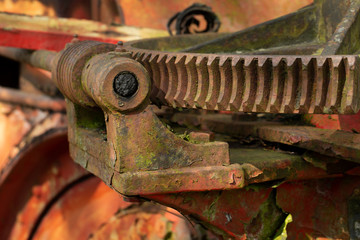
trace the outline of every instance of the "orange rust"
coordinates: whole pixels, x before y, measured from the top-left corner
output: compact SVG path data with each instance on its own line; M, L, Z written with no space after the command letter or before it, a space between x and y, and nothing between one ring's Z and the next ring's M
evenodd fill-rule
M163 239L170 235L174 239L190 239L191 235L187 220L181 216L178 212L172 209L158 205L146 203L138 207L133 207L118 213L97 230L94 233L90 240L104 240L113 238L118 239L135 239L133 240L142 239Z
M176 13L185 9L194 3L202 3L211 7L214 12L218 15L222 24L220 31L228 32L237 31L281 16L295 11L313 2L313 0L294 0L290 1L284 0L259 0L247 1L243 0L233 1L203 0L187 0L172 2L174 1L160 0L155 1L151 0L146 1L140 0L117 0L118 5L121 6L124 14L125 23L130 25L154 28L161 29L165 29L168 20Z
M38 0L32 1L20 1L8 0L4 0L0 2L0 9L3 11L11 13L25 14L32 15L39 15L56 16L56 12L54 8L52 6L48 6Z
M19 144L22 139L29 130L30 130L31 126L26 120L26 117L23 111L22 112L19 108L17 109L13 106L4 103L0 103L0 133L1 131L0 140L0 170L4 167L8 159L15 156L10 152L14 151L14 147Z
M47 238L56 240L57 239L88 239L89 236L105 222L109 219L119 210L126 208L131 204L124 202L121 197L114 191L109 189L100 179L92 178L73 187L57 201L55 205L53 205L42 221L34 235L35 239Z

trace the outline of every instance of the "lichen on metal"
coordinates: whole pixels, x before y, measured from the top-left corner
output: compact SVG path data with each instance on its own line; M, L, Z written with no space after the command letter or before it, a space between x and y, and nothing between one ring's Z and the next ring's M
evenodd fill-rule
M74 41L52 59L52 74L66 100L69 123L69 133L70 153L74 160L121 194L158 201L190 215L221 235L241 239L272 238L284 222L288 211L293 215L293 223L288 224L290 237L301 231L309 232L314 236L323 236L313 231L315 226L334 237L349 236L338 231L346 226L342 223L333 224L334 231L315 221L306 231L298 225L313 216L299 216L296 199L287 200L287 193L292 187L300 191L292 194L298 197L315 190L306 183L313 183L325 192L327 179L331 179L331 187L334 192L338 189L335 182L337 178L346 183L353 181L338 199L343 203L359 185L359 155L358 136L354 133L343 133L306 126L287 126L283 123L270 123L264 127L262 122L241 123L233 119L222 120L223 115L197 114L194 118L201 123L191 127L194 132L177 135L170 125L175 124L172 118L162 120L155 105L175 109L192 109L254 113L331 113L350 114L358 112L360 108L359 56L353 54L359 50L357 45L345 47L341 44L334 48L332 41L341 35L345 45L350 35L357 32L356 28L359 5L354 1L319 0L297 12L234 34L215 34L144 40L115 45L89 41ZM316 197L333 208L333 202L322 199L321 192L317 192ZM339 13L328 12L327 8L339 6ZM205 129L218 133L211 137L212 133L195 133ZM323 208L310 201L313 207L327 214ZM342 209L336 212L337 216L345 216L346 211ZM191 115L187 113L182 120L191 120Z

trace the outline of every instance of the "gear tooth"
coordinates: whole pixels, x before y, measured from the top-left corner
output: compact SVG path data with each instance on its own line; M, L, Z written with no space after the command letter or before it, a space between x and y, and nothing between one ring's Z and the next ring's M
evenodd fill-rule
M360 62L358 56L344 56L344 77L345 81L341 89L342 95L341 101L341 105L338 113L345 114L353 114L359 111L359 104L360 106L359 99L359 68Z
M157 62L158 63L162 62L165 58L166 60L166 57L167 55L163 53L159 53L158 55Z
M134 59L136 59L136 58L138 54L138 52L135 52L135 51L131 53L131 57Z
M159 55L155 53L153 53L152 55L151 53L149 60L148 60L151 64L153 61L156 65L157 61L157 60L159 56Z
M231 59L229 57L225 56L220 56L219 59L219 66L222 67L224 66L225 62L229 61Z
M279 66L279 64L283 61L283 57L281 56L273 56L272 58L271 56L272 65L274 68Z
M220 67L219 66L220 72L220 87L219 96L217 102L218 110L228 110L230 109L229 105L231 94L232 87L233 83L233 77L231 65L231 59L229 58L225 58L226 60L221 65L219 61Z
M209 66L213 65L214 61L219 59L218 58L218 56L216 55L208 55L208 59L207 64ZM217 62L218 65L218 60Z
M280 108L280 112L283 113L296 113L297 111L297 92L299 89L301 74L301 59L299 58L291 57L287 57L283 60L287 63L285 63L286 71L287 72L284 84L284 90L282 103Z
M239 111L242 103L242 101L244 90L245 81L244 76L243 62L240 57L237 57L232 59L231 65L232 69L232 77L233 79L231 95L230 100L230 110L233 111Z
M302 71L300 81L301 79L300 89L301 89L300 93L299 106L299 113L313 113L314 108L310 109L310 107L315 80L314 77L316 70L317 72L316 64L317 66L316 60L315 58L309 57L301 57L302 63Z
M195 61L196 66L199 66L201 63L202 62L206 59L205 58L204 56L196 56L196 63Z
M186 55L182 54L177 54L175 60L175 65L179 64L180 61L185 61Z
M270 89L269 97L269 101L267 107L266 112L277 113L281 112L280 111L283 100L284 92L284 84L286 80L286 72L287 70L285 60L281 57L275 57L272 62L273 66L272 81Z
M309 65L309 63L310 65L312 60L313 62L313 57L311 56L305 56L301 57L301 59L303 66L307 68Z
M316 59L317 67L320 68L323 66L324 66L325 62L327 61L327 57L319 56L318 56L314 59Z
M144 54L144 53L139 52L136 56L136 59L135 60L139 62L141 62L142 58Z
M257 70L258 66L257 63L257 59L254 58L249 56L244 58L244 77L245 81L244 85L245 85L242 105L240 109L240 111L248 112L252 111L256 95L257 83Z
M150 56L151 58L151 53L146 52L143 56L142 60L140 61L144 61L149 62Z
M142 64L146 69L147 70L149 75L152 80L153 77L153 71L152 67L149 62L148 60L149 56L149 54L145 53L140 53L137 58L136 60ZM152 86L152 92L154 87L155 86ZM152 96L149 97L152 98Z
M184 62L185 66L189 64L192 60L196 58L194 55L187 55L185 59L185 64Z
M285 57L286 59L287 66L293 66L295 61L299 59L299 58L291 56L287 56Z
M248 67L253 63L254 59L254 57L250 56L245 56L244 59L244 67Z
M335 56L327 58L332 62L332 66L335 67L339 67L339 66L341 63L343 59L343 57L341 56Z
M300 112L300 108L304 105L306 99L307 75L307 70L308 62L310 62L306 60L301 57L300 59L299 57L299 78L298 93L296 96L296 104L294 109L295 113L299 113Z
M216 106L217 108L217 102L219 94L220 88L220 77L219 64L219 60L220 59L215 56L211 56L211 59L210 56L207 64L209 76L209 89L208 94L205 101L207 109L215 109Z
M257 74L257 85L255 101L254 106L254 112L265 112L269 98L269 94L271 86L272 80L271 78L272 74L272 65L271 60L265 57L263 57L258 59Z
M345 56L346 60L347 59L349 67L352 68L355 66L356 58L358 57L352 56Z
M166 56L162 54L163 55L159 55L159 57L157 61L158 66L159 64L160 78L159 89L158 93L157 98L160 99L163 104L166 104L165 97L165 95L168 89L168 81L169 77L167 69L165 62L166 58Z
M184 55L179 55L181 56L177 56L175 60L175 64L177 72L178 78L178 84L174 98L174 102L175 101L177 106L181 107L185 107L184 98L186 91L188 83L188 78L186 68L184 63L185 63L186 56Z
M243 59L239 56L232 56L231 61L231 66L233 67L239 64L239 62Z
M264 66L264 64L270 59L268 57L264 56L258 56L257 60L258 66L259 68L260 66L260 68Z
M338 79L339 74L339 70L338 68L341 61L341 60L337 59L327 58L328 71L329 79L329 83L326 95L327 95L325 105L325 109L331 110L330 111L330 112L335 111L336 113L337 109L336 105L337 99Z
M197 69L197 77L198 83L195 98L195 107L197 108L201 108L206 109L205 102L209 89L209 74L207 66L207 58L200 56L202 57L197 57L195 64L197 66L196 71Z
M160 105L161 102L157 97L160 85L160 74L159 65L155 62L157 62L158 55L155 53L151 54L146 58L146 59L149 64L150 64L152 71L152 90L150 95L151 101L157 105Z
M313 86L311 98L310 110L308 111L315 113L323 113L325 105L328 87L330 78L329 77L329 62L328 62L326 57L320 57L322 56L314 58L315 64Z
M165 99L170 106L175 107L176 107L174 100L174 96L175 96L178 84L178 77L176 68L174 63L175 61L175 56L173 55L169 55L165 61L169 76L169 82L168 89L165 96Z
M168 54L166 57L165 63L167 64L171 61L174 60L172 59L176 57L172 54Z
M188 78L188 82L186 92L184 99L184 100L186 107L194 108L195 107L194 105L195 99L198 83L198 76L197 74L195 62L196 60L195 56L190 56L185 60L185 64Z
M343 108L343 99L345 99L347 97L343 95L344 89L345 84L347 79L347 66L348 62L347 62L346 58L342 57L341 61L338 68L338 81L337 88L338 86L337 92L341 94L337 94L336 107L336 111L337 113L341 113Z

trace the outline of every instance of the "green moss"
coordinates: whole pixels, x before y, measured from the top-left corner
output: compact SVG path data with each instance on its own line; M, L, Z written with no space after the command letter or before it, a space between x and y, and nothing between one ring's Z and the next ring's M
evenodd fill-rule
M105 119L103 111L102 111L98 109L88 108L84 108L79 106L75 104L75 108L77 120L77 126L81 128L92 129L100 129L105 130Z
M321 48L317 49L317 51L312 54L314 55L321 55L324 49L325 48Z
M156 160L156 157L154 153L153 152L149 152L148 155L144 156L145 155L140 155L136 157L136 167L139 169L145 169L151 167Z
M176 134L178 137L186 141L190 141L190 137L188 133L187 132L186 130L184 133L180 134Z
M292 215L290 214L289 213L281 227L280 228L277 232L274 238L274 240L286 240L287 238L287 233L286 228L288 224L288 223L292 222Z
M209 206L208 208L203 211L203 215L210 221L214 221L216 216L217 204L218 201L220 197L220 195L218 195L215 199Z

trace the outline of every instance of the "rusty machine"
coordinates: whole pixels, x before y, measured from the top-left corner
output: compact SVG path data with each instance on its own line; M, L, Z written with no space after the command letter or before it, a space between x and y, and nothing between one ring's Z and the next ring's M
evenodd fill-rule
M284 239L284 233L290 239L360 239L360 138L356 126L348 131L320 128L311 125L308 119L312 117L326 120L339 115L357 114L360 108L360 61L359 56L360 0L317 0L312 4L291 14L232 34L212 33L157 38L113 44L90 40L80 41L76 38L60 52L16 50L10 53L16 58L51 72L53 80L65 97L68 122L68 137L71 156L75 162L99 178L129 201L153 201L173 208L214 232L218 237L241 239ZM348 118L344 118L341 124L355 124Z

